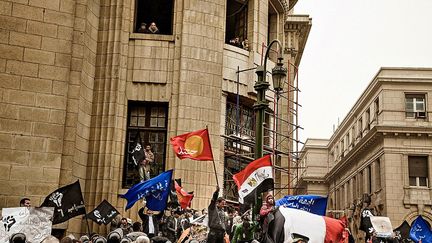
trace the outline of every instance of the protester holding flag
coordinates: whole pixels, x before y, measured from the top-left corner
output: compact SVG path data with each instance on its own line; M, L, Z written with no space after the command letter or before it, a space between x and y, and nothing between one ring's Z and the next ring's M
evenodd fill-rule
M209 218L208 225L210 229L207 240L207 243L220 243L224 241L225 231L226 231L225 226L225 214L224 209L226 202L224 198L218 197L220 188L217 186L212 198L211 202L208 208L208 212Z
M149 180L150 178L150 166L152 162L153 164L154 159L154 155L152 151L151 152L151 147L150 145L146 145L144 152L145 157L144 158L140 163L139 172L141 179L141 181Z
M274 200L273 195L269 193L270 194L267 194L265 203L263 205L260 210L260 214L261 218L265 218L268 214L270 212L273 210L274 210L275 203Z
M149 210L142 207L138 212L139 217L142 221L143 232L147 234L148 235L150 239L155 236L158 235L159 231L159 223L162 217L163 213L163 211L159 212Z

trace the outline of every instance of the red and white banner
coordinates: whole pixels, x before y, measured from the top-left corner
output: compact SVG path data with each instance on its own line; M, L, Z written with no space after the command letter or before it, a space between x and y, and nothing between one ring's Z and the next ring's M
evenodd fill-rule
M243 204L246 202L253 202L256 194L272 189L274 185L272 164L270 155L266 155L266 156L251 162L246 168L233 176L233 180L234 180L238 188L239 198L239 202Z
M283 227L283 229L272 229L275 230L284 230L284 238L282 242L287 243L292 241L292 233L303 235L309 238L309 243L340 243L345 242L344 234L343 233L345 229L345 225L343 221L324 216L313 214L302 210L283 207L279 207L279 212L283 217L274 216L280 220L274 223L274 227Z

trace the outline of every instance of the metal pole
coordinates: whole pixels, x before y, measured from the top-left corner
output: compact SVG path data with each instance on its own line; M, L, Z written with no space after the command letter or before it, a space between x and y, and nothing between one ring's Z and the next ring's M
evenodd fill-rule
M268 103L265 99L265 93L269 86L269 83L265 79L265 66L259 66L256 72L258 76L258 79L254 87L257 92L257 100L253 107L255 111L256 116L255 131L255 140L254 158L257 159L263 157L263 138L264 132L263 125L265 118L265 111L268 107Z
M270 85L266 80L266 68L268 56L271 49L271 47L274 43L278 44L280 48L280 52L282 52L282 43L278 40L273 40L268 47L265 54L264 59L264 63L262 66L258 66L256 72L258 79L254 87L254 88L257 93L257 100L254 105L255 115L256 113L255 145L254 155L255 159L263 157L263 142L264 132L263 126L265 119L265 111L268 107L268 103L265 98L265 93Z
M266 70L267 61L269 53L271 47L274 43L278 43L280 48L280 54L282 57L282 43L278 40L273 40L269 45L264 56L264 63L262 66L258 66L256 70L257 77L257 81L254 86L254 88L257 93L257 100L253 107L255 111L255 117L256 121L255 126L255 137L254 158L257 159L263 157L263 145L264 129L263 125L265 121L265 112L269 105L268 104L265 93L270 85L266 80L267 71ZM256 199L255 204L252 211L252 217L255 218L255 216L259 210L262 200L261 195L257 195Z
M240 70L238 65L237 72L237 82L236 87L237 85L236 103L236 128L235 133L236 131L236 136L239 136L239 132L240 124L239 125L240 117L240 113L239 115L240 110L239 105L240 105L239 96L239 80ZM236 146L238 146L238 142L237 141Z
M287 180L288 184L287 194L290 195L291 195L290 191L291 185L290 181L291 179L290 175L291 171L291 155L292 157L291 153L288 157L288 167ZM290 93L289 89L287 94L288 104L288 120L292 120L290 118L290 110L291 106L290 99ZM291 67L290 65L290 61L288 60L287 66L287 70L288 84L291 85L290 71ZM292 151L293 149L293 142L291 141L289 141L289 151ZM293 127L292 126L288 126L291 128L288 130L289 134L288 135L290 139L292 135L291 129L292 131Z

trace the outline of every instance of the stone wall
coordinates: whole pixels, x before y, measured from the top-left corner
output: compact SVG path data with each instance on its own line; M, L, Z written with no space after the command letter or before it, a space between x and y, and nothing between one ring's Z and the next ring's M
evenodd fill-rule
M64 150L65 127L68 109L68 92L74 92L69 87L71 73L72 43L75 39L74 32L75 1L43 1L23 0L21 1L0 1L1 8L0 17L1 34L0 55L0 155L2 176L0 178L0 207L7 207L18 206L19 199L25 196L31 198L33 205L38 206L48 193L58 187L61 180L62 158Z

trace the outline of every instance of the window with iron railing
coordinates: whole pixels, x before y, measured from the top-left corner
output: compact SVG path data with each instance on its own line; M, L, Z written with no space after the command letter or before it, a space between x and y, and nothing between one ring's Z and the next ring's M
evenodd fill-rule
M165 167L165 157L166 153L165 149L166 145L167 130L168 112L168 103L129 102L128 107L128 116L126 138L124 167L123 168L123 187L128 188L139 182L140 179L137 166L132 159L131 153L135 142L139 142L144 148L149 144L154 155L154 162L150 165L151 169L151 177L154 177L164 171Z

